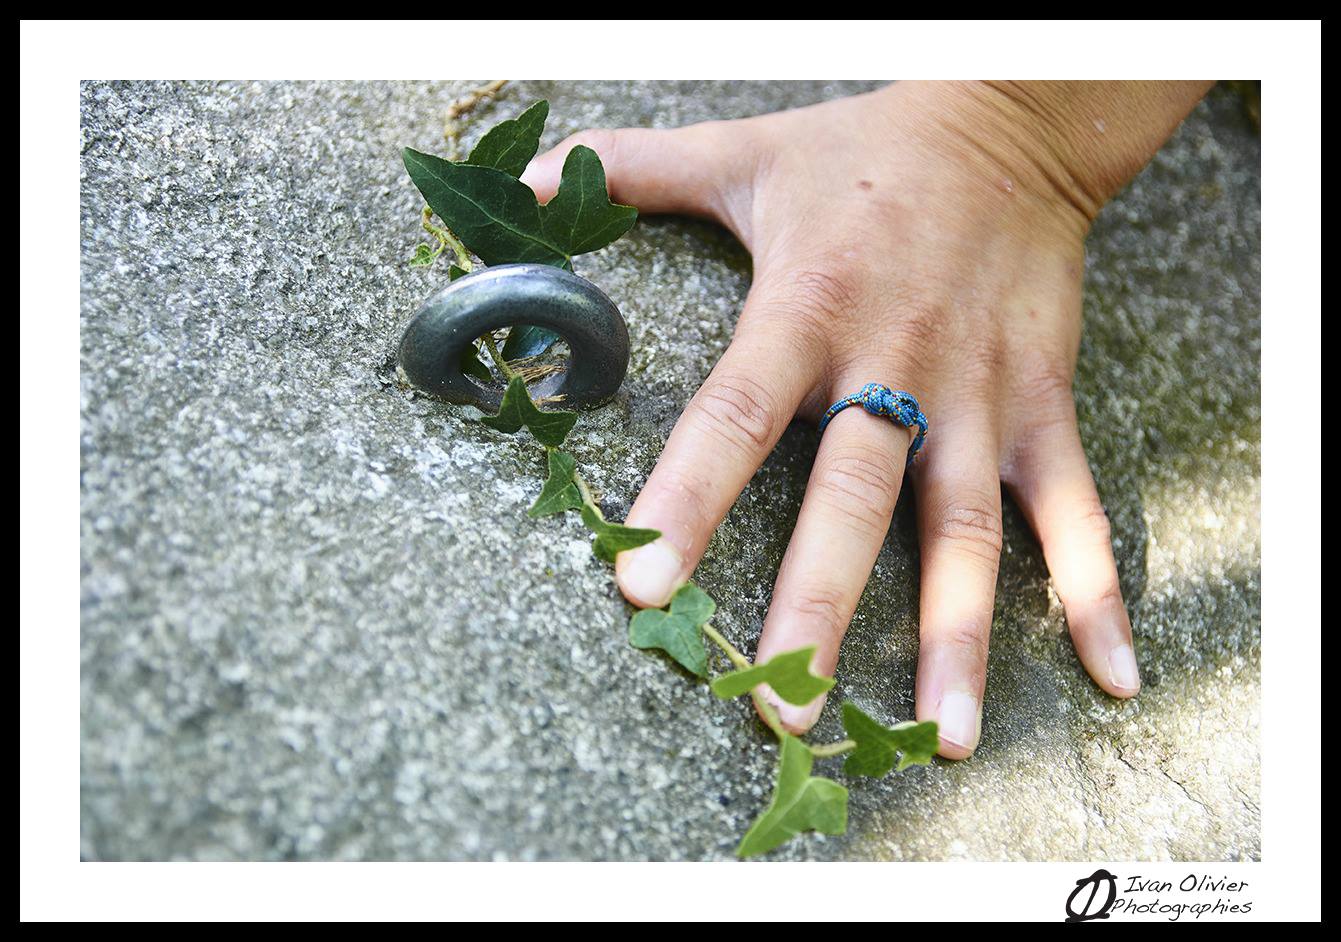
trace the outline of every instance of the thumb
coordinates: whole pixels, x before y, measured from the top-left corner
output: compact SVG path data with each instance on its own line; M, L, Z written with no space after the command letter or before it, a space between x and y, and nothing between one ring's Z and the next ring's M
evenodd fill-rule
M574 134L549 151L533 159L521 177L541 202L548 202L557 192L564 162L574 146L585 145L597 153L606 169L608 194L613 201L634 206L644 213L675 213L707 217L730 225L724 210L725 194L746 175L748 162L739 152L732 154L734 134L731 122L711 122L675 129L593 129Z

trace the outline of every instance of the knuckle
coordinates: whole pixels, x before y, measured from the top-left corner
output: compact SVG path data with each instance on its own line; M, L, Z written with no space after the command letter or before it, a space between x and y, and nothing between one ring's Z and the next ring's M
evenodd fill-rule
M865 528L882 528L887 526L898 496L897 476L891 462L866 449L842 449L825 458L823 464L817 469L814 486L816 494L826 507L839 513Z
M710 378L691 402L687 415L694 424L734 448L752 454L769 450L780 431L779 411L770 393L759 381L743 374L730 374Z
M1016 428L1019 447L1027 448L1043 447L1058 435L1074 435L1076 417L1072 386L1071 370L1063 363L1044 361L1025 366L1021 371L1013 391L1019 413Z
M1071 371L1065 364L1047 360L1027 365L1022 372L1018 393L1028 403L1040 404L1046 406L1064 406L1067 410L1073 407L1072 379Z
M1111 547L1112 526L1111 521L1104 507L1098 500L1088 500L1079 508L1075 518L1075 525L1078 531L1095 545L1106 549Z
M970 329L960 338L957 345L962 355L959 381L964 387L980 392L997 388L1007 365L1007 359L998 332L993 329Z
M835 264L830 266L812 266L801 269L793 278L791 288L794 303L835 316L850 310L857 305L859 294L858 280L855 274L842 265Z
M765 308L767 317L787 322L803 338L810 340L833 335L835 324L858 308L861 296L859 279L855 273L842 265L825 266L806 266L791 274L769 294Z
M1087 613L1103 612L1121 608L1125 605L1120 585L1115 572L1094 585L1079 587L1070 587L1069 592L1063 593L1063 587L1057 587L1070 620L1077 611L1083 616Z
M917 296L906 296L893 301L897 316L893 329L893 344L908 357L920 362L935 362L953 338L950 335L951 321L946 307L941 303Z
M1121 588L1114 578L1108 582L1091 600L1091 604L1096 608L1122 607L1124 604Z
M1003 546L1002 520L999 506L996 502L990 501L984 495L959 498L937 511L933 519L930 536L934 541L946 543L961 551L996 565Z
M654 473L653 480L649 480L649 486L655 485L655 499L658 505L664 506L674 519L682 522L686 530L693 532L714 527L718 521L709 503L710 485L704 478L680 468L659 466Z
M972 665L974 671L980 673L988 658L989 646L988 633L975 626L963 625L950 630L939 638L940 643L958 654L956 660L963 664Z
M720 120L704 122L676 129L651 131L657 144L675 141L687 159L691 159L703 169L698 182L711 196L711 203L722 218L729 221L738 232L744 231L751 199L745 185L754 180L758 170L758 152L747 134L741 133L740 121Z
M836 586L814 584L799 588L789 606L793 613L800 616L822 628L844 629L851 617L853 604L846 594Z

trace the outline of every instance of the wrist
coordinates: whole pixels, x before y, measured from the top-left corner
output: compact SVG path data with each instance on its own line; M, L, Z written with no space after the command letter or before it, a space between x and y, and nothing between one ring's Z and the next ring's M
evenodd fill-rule
M1211 83L1177 82L906 82L892 87L916 101L920 113L931 120L933 142L1004 186L1005 182L1047 203L1086 230L1105 203L1139 172L1205 92Z

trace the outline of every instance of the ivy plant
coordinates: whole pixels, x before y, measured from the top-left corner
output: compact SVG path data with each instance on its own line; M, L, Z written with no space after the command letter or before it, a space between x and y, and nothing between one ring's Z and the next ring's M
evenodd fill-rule
M835 681L812 672L813 646L781 653L755 665L711 624L717 603L699 587L689 582L678 590L665 608L635 611L628 625L629 642L638 649L659 650L724 700L748 695L780 745L773 798L740 841L736 852L743 857L767 853L806 830L835 835L846 831L848 790L833 780L812 774L815 761L845 755L845 774L880 777L895 769L928 764L939 745L935 722L907 722L887 727L848 701L841 706L845 740L813 745L787 731L766 693L801 707L830 691ZM487 265L532 262L573 270L574 257L605 247L629 230L637 217L637 209L610 202L600 157L588 147L575 147L566 158L556 196L543 206L519 178L537 151L550 106L538 100L519 116L490 128L464 159L456 159L456 118L499 91L503 83L494 83L453 107L447 124L448 157L440 157L405 148L404 165L427 203L419 220L438 245L419 244L409 264L429 267L450 248L449 280L471 272L476 258ZM506 435L524 431L546 451L548 475L528 513L533 520L574 511L593 534L592 553L609 564L621 553L658 539L660 532L607 520L572 455L561 448L579 419L575 412L542 408L530 397L521 360L545 352L558 337L535 326L510 329L500 348L498 336L484 335L461 356L462 370L486 383L494 376L479 356L484 351L507 383L498 414L481 419L485 425ZM714 649L732 668L712 676Z

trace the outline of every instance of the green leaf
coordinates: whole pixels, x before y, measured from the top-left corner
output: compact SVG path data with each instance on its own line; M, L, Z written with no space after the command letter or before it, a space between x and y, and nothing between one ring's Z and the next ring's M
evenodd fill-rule
M509 361L540 354L551 347L559 338L558 334L543 328L530 325L518 325L511 328L501 353L505 360Z
M629 632L630 643L641 649L655 648L663 650L689 671L700 677L707 676L708 660L701 626L711 619L716 609L715 602L704 592L689 582L680 588L671 599L668 609L644 609L636 613L630 621Z
M842 722L848 737L857 743L856 749L846 759L844 769L848 774L878 777L885 775L894 767L896 753L901 753L896 769L901 771L911 765L928 765L939 747L937 725L934 721L901 723L891 728L879 723L851 702L844 702L842 709Z
M436 259L437 255L430 246L424 243L421 243L416 246L415 252L408 264L413 267L424 267L431 266Z
M536 153L549 109L548 101L541 100L531 106L517 118L505 121L492 128L480 139L464 163L495 168L516 177L520 176Z
M478 356L478 348L472 343L461 352L458 363L459 367L464 374L474 377L484 383L488 384L493 382L493 377L491 372Z
M783 735L778 776L774 794L770 804L745 835L737 849L737 854L742 857L754 856L772 850L803 831L814 830L835 836L846 831L848 790L830 779L809 776L814 759L808 746L795 736Z
M817 647L811 646L797 650L778 654L766 662L720 676L712 682L711 689L719 698L728 699L747 693L758 685L767 683L780 698L791 704L801 706L809 703L833 687L835 682L832 678L817 676L810 671L810 664Z
M556 196L542 208L529 188L504 170L472 163L455 163L407 148L402 152L407 171L431 208L468 247L488 265L519 262L547 264L572 270L572 256L604 247L627 231L637 218L636 208L610 203L604 170L594 150L578 145L567 156Z
M611 203L608 196L605 173L599 157L591 148L580 145L571 150L566 158L557 193L544 208L543 227L553 244L561 246L569 256L587 253L606 246L628 231L636 219L638 211L633 207Z
M582 507L583 502L581 494L574 482L576 462L571 454L552 448L548 453L548 463L549 475L538 498L527 513L530 517L537 518Z
M413 181L432 209L465 244L488 265L523 262L563 266L571 254L550 239L542 226L541 209L529 187L505 172L491 167L455 163L406 148L403 152L403 159Z
M617 553L647 544L661 536L660 531L651 529L631 528L618 523L611 523L604 520L593 506L584 503L581 509L583 523L597 535L593 543L593 553L605 562L614 563Z
M449 282L454 281L463 276L470 273L455 264L450 265L448 270L449 278Z
M555 448L562 443L578 418L577 413L564 411L544 412L538 409L531 399L524 381L519 377L515 377L510 381L502 400L499 413L495 416L486 416L481 421L490 427L506 433L514 433L524 426L528 428L535 439L542 444Z

